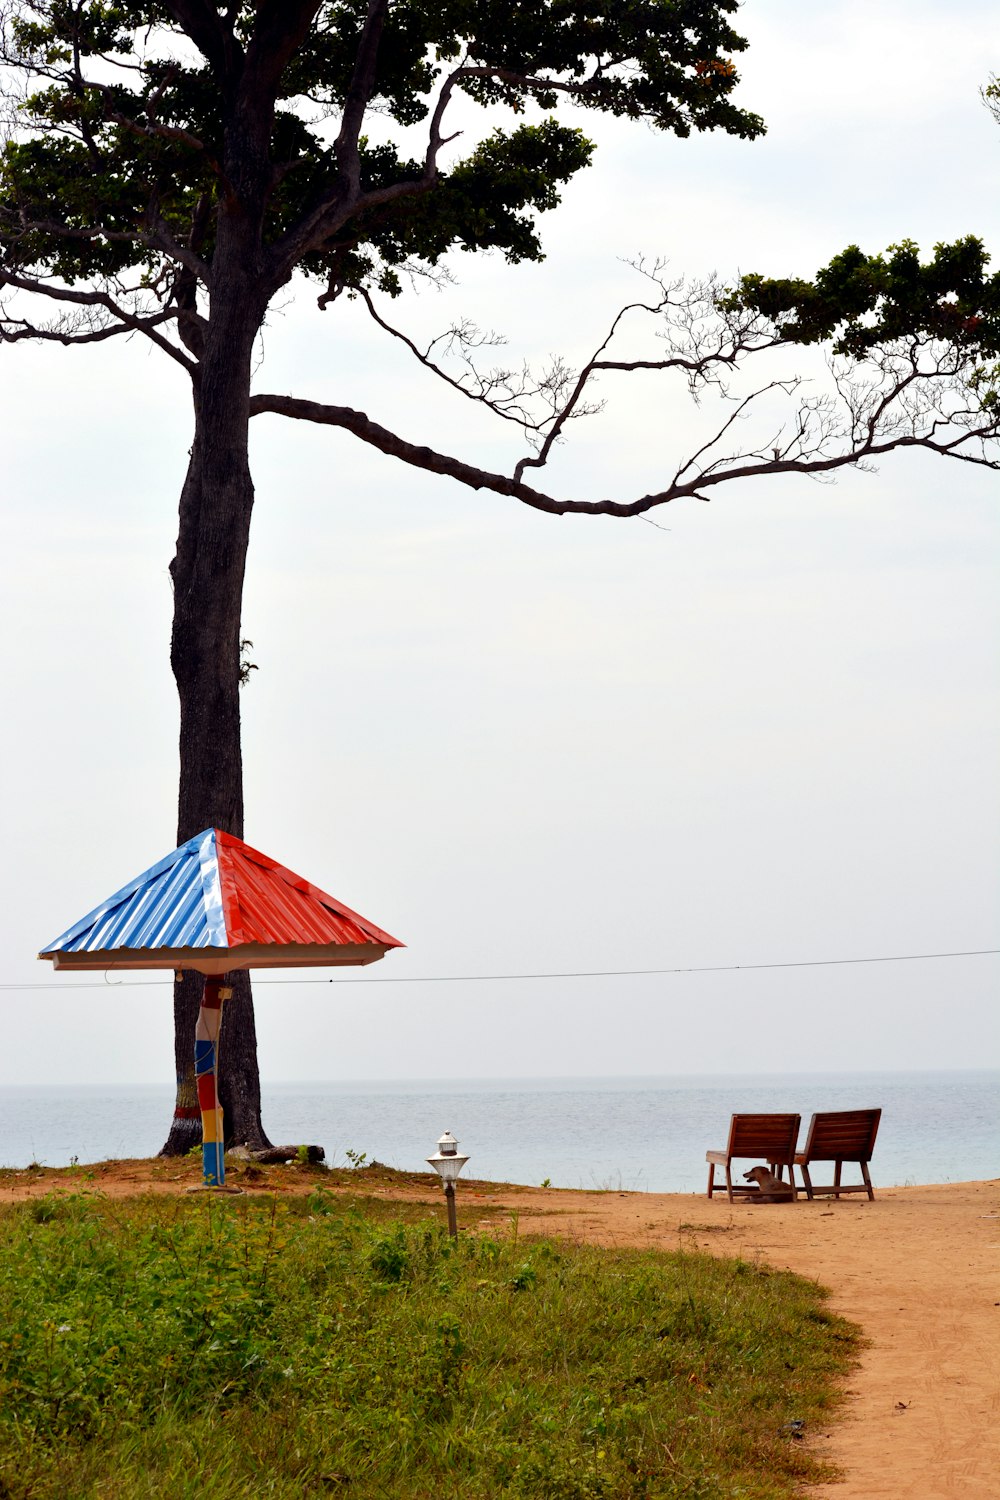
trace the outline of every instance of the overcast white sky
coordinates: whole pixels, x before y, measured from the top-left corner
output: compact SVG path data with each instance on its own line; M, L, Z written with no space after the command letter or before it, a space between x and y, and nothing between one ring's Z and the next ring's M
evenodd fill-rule
M658 523L548 518L397 465L346 435L263 417L253 431L257 496L244 622L259 668L244 696L248 839L406 941L369 978L749 964L999 947L998 477L917 454L829 485L765 481L657 512ZM41 945L175 844L176 702L167 659L170 559L191 420L181 377L157 354L121 343L83 352L10 347L0 353L3 411L4 867L1 1083L171 1080L170 988L80 988L34 960ZM547 262L523 268L458 256L459 286L395 311L425 330L465 312L508 333L514 354L584 356L634 287L620 256L666 254L677 272L808 274L851 241L875 250L908 235L925 245L975 231L1000 253L1000 135L977 96L1000 52L995 4L752 0L739 19L751 41L739 100L767 118L764 141L671 140L631 125L585 122L601 144L596 161L544 225ZM998 1063L997 957L928 962L656 977L472 984L268 984L257 992L264 1078L303 1079L979 1067ZM354 404L406 435L509 466L516 449L471 407L430 387L347 306L319 315L306 291L271 320L257 386ZM691 432L686 397L646 381L606 386L608 406L559 453L546 483L558 493L636 495L673 467Z

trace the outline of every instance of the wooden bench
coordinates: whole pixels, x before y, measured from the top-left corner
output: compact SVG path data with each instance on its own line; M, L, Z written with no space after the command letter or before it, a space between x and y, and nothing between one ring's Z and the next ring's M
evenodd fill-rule
M813 1114L805 1146L794 1158L802 1173L807 1197L811 1200L816 1193L831 1194L838 1198L844 1193L867 1192L869 1199L874 1200L874 1193L868 1169L880 1121L881 1109L863 1109ZM814 1186L809 1169L813 1162L834 1162L834 1183L827 1187ZM863 1179L861 1183L844 1185L841 1179L843 1162L854 1162L859 1165Z
M784 1167L788 1166L793 1198L796 1194L793 1166L801 1117L797 1114L733 1114L731 1120L728 1145L724 1151L706 1151L706 1160L709 1165L707 1196L711 1199L714 1192L726 1191L730 1202L734 1201L734 1195L752 1197L760 1191L755 1184L732 1185L731 1162L735 1159L751 1159L757 1163L766 1162L779 1178ZM724 1168L726 1185L714 1183L716 1165Z

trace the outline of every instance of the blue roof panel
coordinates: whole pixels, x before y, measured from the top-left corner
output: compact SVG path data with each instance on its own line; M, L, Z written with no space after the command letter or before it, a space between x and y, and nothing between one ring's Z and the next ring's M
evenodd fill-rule
M206 830L142 873L102 903L41 951L85 952L160 947L229 947L222 915L222 901L218 878L214 830Z

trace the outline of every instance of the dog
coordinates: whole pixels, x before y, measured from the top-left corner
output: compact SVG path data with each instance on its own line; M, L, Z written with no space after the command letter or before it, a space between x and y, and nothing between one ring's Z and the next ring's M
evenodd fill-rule
M793 1201L795 1195L793 1186L777 1177L768 1167L759 1164L743 1174L745 1180L756 1183L758 1190L753 1196L752 1201L773 1203Z

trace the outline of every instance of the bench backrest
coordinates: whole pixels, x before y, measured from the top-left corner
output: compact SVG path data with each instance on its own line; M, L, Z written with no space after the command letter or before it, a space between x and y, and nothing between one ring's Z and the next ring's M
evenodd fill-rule
M872 1155L881 1115L881 1109L863 1109L813 1114L803 1155L808 1160L822 1160L869 1161Z
M733 1114L731 1124L727 1154L732 1157L754 1157L762 1161L786 1164L793 1162L801 1119L799 1114Z

